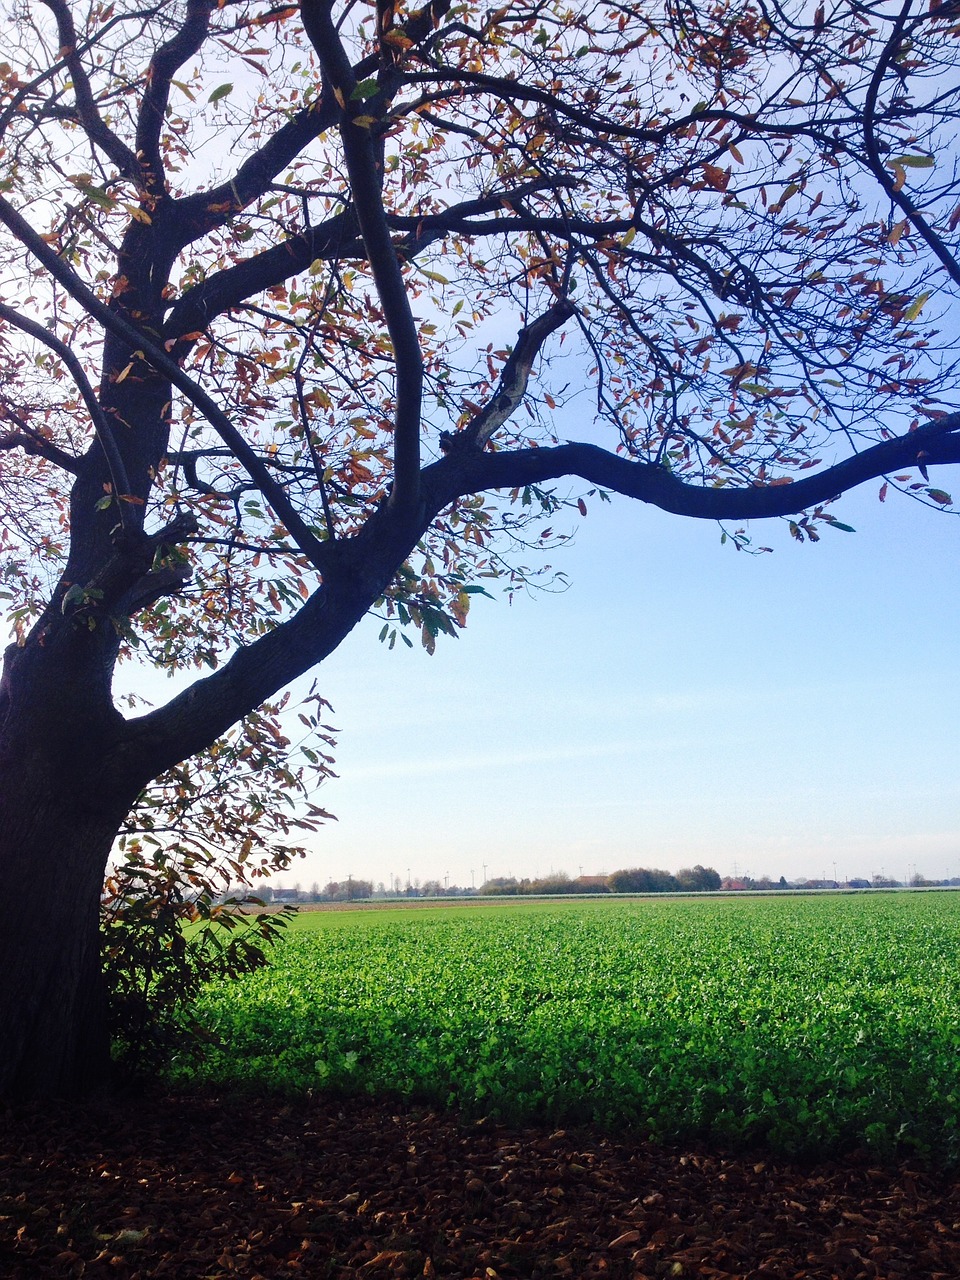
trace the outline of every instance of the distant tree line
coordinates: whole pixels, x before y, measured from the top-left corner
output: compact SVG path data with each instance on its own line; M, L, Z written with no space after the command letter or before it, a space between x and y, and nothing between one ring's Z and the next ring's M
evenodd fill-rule
M265 902L275 905L348 902L374 899L459 898L481 896L535 896L625 893L670 893L799 890L960 887L960 878L928 880L917 872L906 882L875 874L871 879L830 880L826 879L800 879L788 882L782 875L776 882L767 876L756 878L747 875L722 878L716 870L698 864L675 873L655 868L624 868L605 875L571 877L561 870L538 878L493 877L485 880L479 888L419 879L403 884L397 879L391 886L350 877L342 881L331 881L321 888L316 882L306 889L300 884L287 888L266 885L257 889L257 895Z
M518 880L512 877L500 877L488 880L481 886L480 893L484 895L533 895L601 893L658 893L715 891L722 887L721 877L716 871L698 864L692 868L683 869L675 873L653 868L625 868L604 876L581 876L573 880L563 872L554 873L544 878Z

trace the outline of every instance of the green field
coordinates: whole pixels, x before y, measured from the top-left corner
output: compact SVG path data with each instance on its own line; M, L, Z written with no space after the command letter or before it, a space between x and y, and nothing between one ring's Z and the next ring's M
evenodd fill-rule
M960 1156L960 893L516 904L493 907L307 913L299 917L270 969L208 990L196 1012L220 1043L200 1063L184 1058L174 1067L177 1079L296 1091L325 1090L421 1100L510 1119L563 1124L589 1121L662 1139L699 1137L813 1155L864 1145L885 1156L907 1150L953 1165Z

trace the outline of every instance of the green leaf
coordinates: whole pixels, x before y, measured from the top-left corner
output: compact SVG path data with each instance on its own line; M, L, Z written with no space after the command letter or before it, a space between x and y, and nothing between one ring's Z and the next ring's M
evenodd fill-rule
M887 162L892 165L897 164L909 168L930 168L935 167L935 161L932 156L918 155L900 155Z
M907 321L912 321L918 318L926 302L931 295L931 291L926 291L919 295L916 299L906 311L904 314Z
M234 87L232 83L225 83L213 90L208 99L208 103L214 104L222 100L232 92Z
M928 496L935 502L942 505L948 505L952 504L952 496L947 492L940 489L934 489L932 488L927 490Z
M85 175L76 175L69 180L86 196L104 210L111 211L117 207L117 201L113 199L105 189L96 185Z
M350 101L356 101L365 100L375 95L379 90L379 85L377 79L368 79L358 83L350 95Z
M80 584L74 583L69 588L64 595L61 604L61 611L64 615L72 605L82 603L85 594L83 588Z
M839 521L830 519L825 522L830 526L835 529L851 533L856 532L855 528Z

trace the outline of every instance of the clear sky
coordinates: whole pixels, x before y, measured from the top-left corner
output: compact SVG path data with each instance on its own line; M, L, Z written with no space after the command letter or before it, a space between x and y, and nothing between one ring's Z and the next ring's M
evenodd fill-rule
M440 639L435 657L399 645L391 653L376 640L379 624L369 619L321 669L320 689L336 708L338 778L319 798L339 818L315 840L316 853L281 879L284 884L347 878L444 880L467 885L493 875L594 874L636 864L675 870L700 861L722 872L794 877L960 875L960 684L956 678L960 621L960 521L892 496L881 506L874 482L835 508L856 534L825 529L819 544L798 546L779 521L751 530L774 554L751 557L720 545L716 525L680 520L621 498L604 507L594 501L573 545L551 558L571 576L568 592L514 601L478 599L459 640Z

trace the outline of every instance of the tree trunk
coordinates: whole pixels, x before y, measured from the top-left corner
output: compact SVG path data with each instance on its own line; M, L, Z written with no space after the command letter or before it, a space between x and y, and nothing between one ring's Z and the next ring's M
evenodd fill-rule
M68 1096L91 1091L105 1082L109 1071L109 1042L99 948L99 903L106 862L124 813L136 795L121 796L104 775L102 764L108 745L116 739L118 717L106 705L91 671L80 672L54 641L47 652L42 644L8 649L0 695L0 1097Z
M64 778L37 777L31 768L14 781L0 776L0 882L3 894L0 913L0 1097L72 1095L91 1091L106 1082L109 1066L109 1045L99 949L99 903L105 866L116 832L116 824L98 814L78 812L75 804L64 803Z

